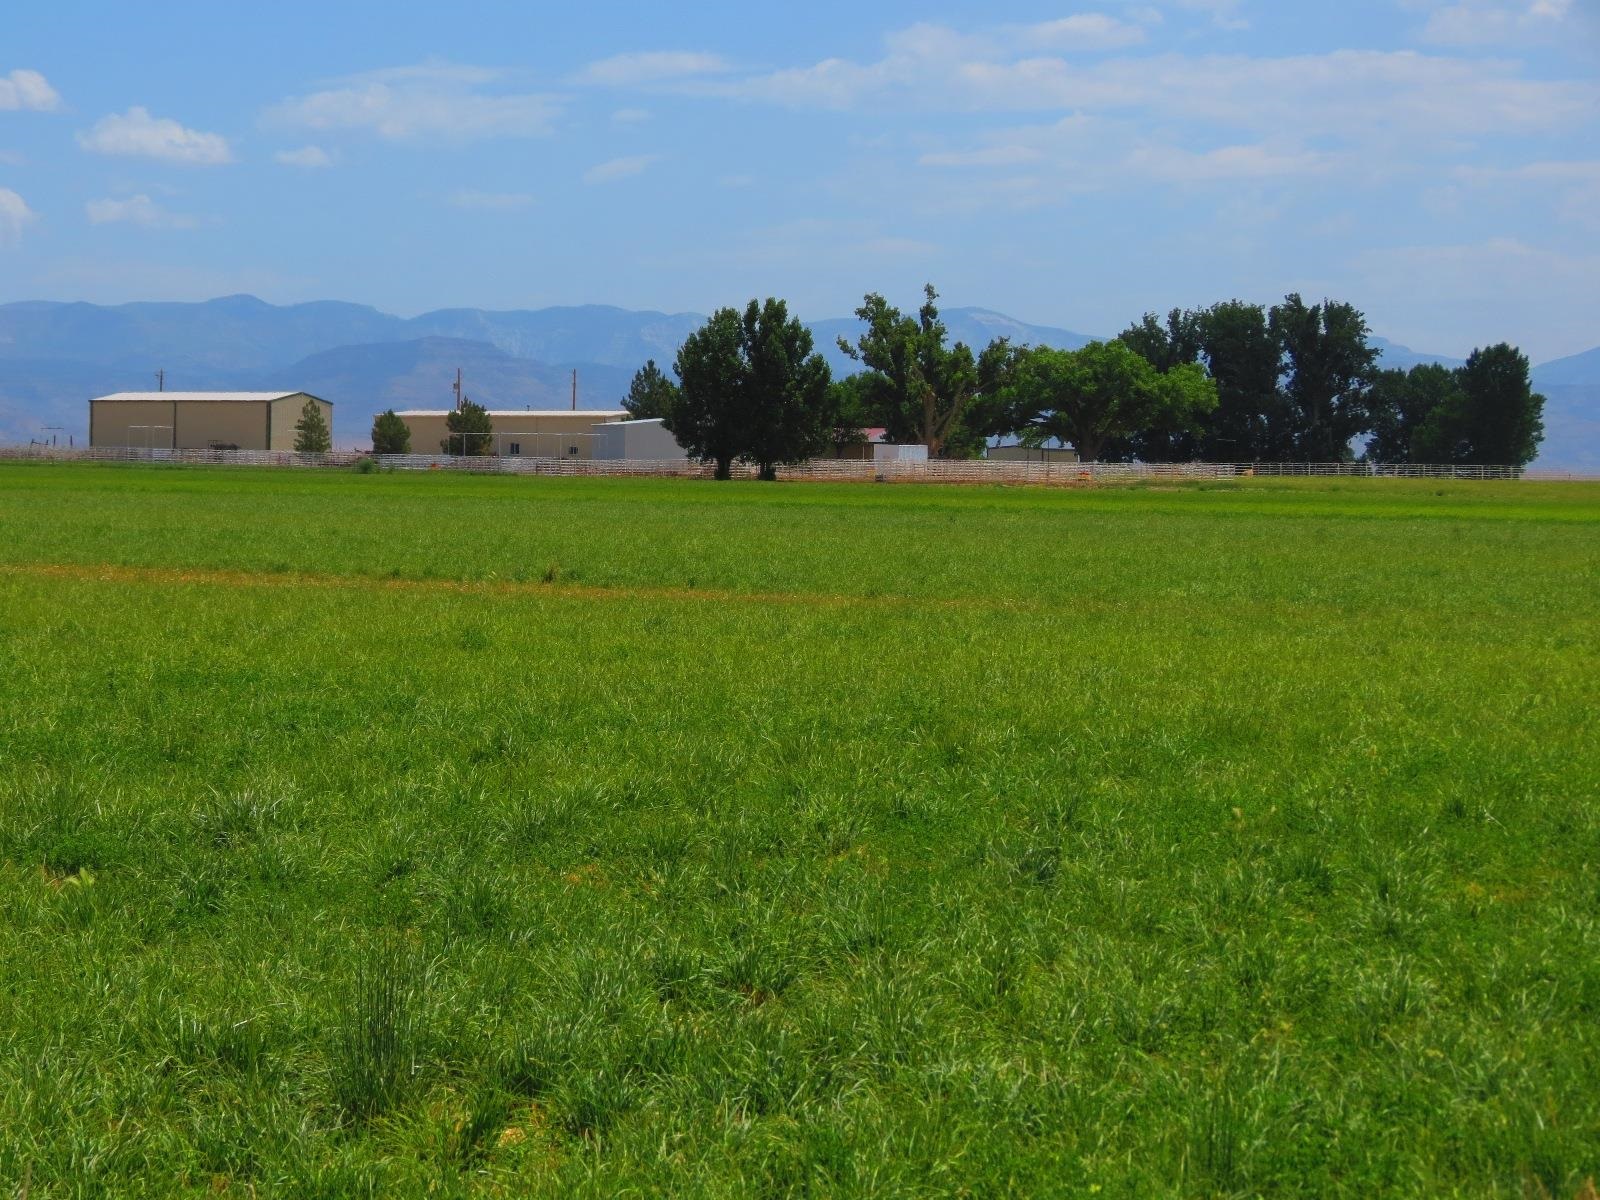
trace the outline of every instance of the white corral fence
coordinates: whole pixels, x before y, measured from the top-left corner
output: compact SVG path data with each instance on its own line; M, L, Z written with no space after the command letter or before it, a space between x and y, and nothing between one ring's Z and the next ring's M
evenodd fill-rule
M1209 480L1251 477L1368 477L1479 480L1597 480L1598 473L1532 470L1507 466L1395 465L1368 463L1078 463L975 460L829 460L780 469L780 478L797 481L884 482L1069 486L1089 483L1152 480ZM319 454L266 451L99 447L70 449L35 445L0 448L0 460L131 462L192 466L265 466L311 468L349 467L369 456L384 469L453 471L492 474L576 476L641 476L710 478L712 466L684 460L612 460L518 457L469 457L440 455L370 455L343 451ZM735 463L734 477L754 478L755 466Z

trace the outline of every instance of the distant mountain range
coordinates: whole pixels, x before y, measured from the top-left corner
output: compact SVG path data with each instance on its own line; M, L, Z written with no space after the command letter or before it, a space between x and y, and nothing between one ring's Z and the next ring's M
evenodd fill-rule
M528 311L440 310L406 320L363 305L329 301L277 307L250 296L233 296L201 303L137 303L111 307L80 303L25 302L0 305L0 442L23 442L48 434L80 440L87 434L87 398L112 391L153 389L158 368L174 390L283 388L308 391L334 402L336 444L357 445L367 441L372 414L388 407L446 406L458 367L469 396L491 407L564 407L571 402L572 372L577 370L579 408L613 408L623 396L634 371L648 359L669 365L683 339L705 320L700 314L635 311L606 306L559 307ZM1544 465L1600 468L1600 348L1538 367L1534 380L1549 399ZM982 308L946 308L942 313L952 337L980 349L995 337L1071 349L1095 340L1090 335L1028 323ZM840 374L857 368L835 345L860 333L859 321L849 316L812 323L818 348ZM1461 361L1423 353L1377 338L1384 365L1408 367L1425 361L1456 365Z

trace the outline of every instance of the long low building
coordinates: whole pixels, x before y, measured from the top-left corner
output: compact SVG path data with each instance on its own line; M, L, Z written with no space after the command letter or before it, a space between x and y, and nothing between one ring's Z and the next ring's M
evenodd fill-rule
M332 403L302 392L119 392L90 400L90 446L154 449L225 449L293 451L297 424L308 401L321 407L324 422L332 429Z
M597 425L623 421L628 415L625 410L550 410L515 409L489 411L492 429L490 453L511 457L570 458L589 459L596 457ZM396 414L408 427L412 452L420 454L463 453L464 435L450 435L446 423L451 410L404 410Z

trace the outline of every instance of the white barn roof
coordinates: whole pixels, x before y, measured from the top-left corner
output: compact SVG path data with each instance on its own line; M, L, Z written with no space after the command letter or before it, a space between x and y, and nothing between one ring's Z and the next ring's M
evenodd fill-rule
M291 397L304 395L311 399L322 399L300 391L274 392L202 392L161 391L157 392L121 392L93 398L91 403L128 402L271 402Z

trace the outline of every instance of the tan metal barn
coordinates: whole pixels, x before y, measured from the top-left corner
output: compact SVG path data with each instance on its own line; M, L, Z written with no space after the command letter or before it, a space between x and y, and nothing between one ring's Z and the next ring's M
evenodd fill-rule
M179 449L293 450L296 436L295 427L308 400L320 406L324 421L332 428L332 403L302 392L162 392L121 392L90 400L90 446Z
M568 457L587 459L595 457L596 425L625 420L628 415L625 410L522 410L489 410L493 432L491 452L502 456L551 458ZM407 410L396 413L409 429L412 452L419 454L440 453L449 435L446 423L450 410ZM461 438L458 434L448 452L461 454Z

